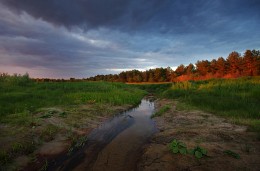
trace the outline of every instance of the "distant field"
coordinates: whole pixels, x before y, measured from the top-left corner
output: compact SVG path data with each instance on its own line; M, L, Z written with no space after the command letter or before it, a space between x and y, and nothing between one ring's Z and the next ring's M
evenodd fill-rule
M128 104L133 105L139 103L141 99L146 92L135 87L121 83L95 82L53 82L37 83L25 78L19 77L10 77L7 79L0 79L0 118L10 114L18 113L43 107L50 107L60 105L71 105L87 103L103 103L115 105L119 105Z
M1 78L0 81L0 119L10 114L15 114L38 109L38 108L45 107L83 104L88 103L119 105L128 104L132 105L137 104L146 93L149 92L165 98L179 99L185 105L184 108L194 107L226 117L231 117L234 121L251 125L253 129L260 130L260 77L250 77L235 79L217 79L202 81L193 81L174 83L139 83L132 85L121 83L97 82L54 82L36 83L25 77L11 77L11 76L5 79Z
M127 81L126 84L140 85L146 85L159 84L168 84L173 82L135 82L137 83L133 82L129 83L131 82L128 83Z
M171 88L163 92L161 96L174 99L179 99L183 104L182 108L186 109L192 107L198 108L219 115L226 117L232 118L234 122L250 125L252 129L256 131L260 131L260 77L245 77L247 78L231 79L216 79L204 81L196 81L182 82L173 84Z

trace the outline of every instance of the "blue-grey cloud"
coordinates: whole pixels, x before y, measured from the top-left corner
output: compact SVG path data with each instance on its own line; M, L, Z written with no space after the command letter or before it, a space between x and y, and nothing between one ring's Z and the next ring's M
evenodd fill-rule
M260 34L259 30L260 24L260 0L231 0L227 1L221 0L217 1L213 0L137 0L128 1L116 0L47 0L43 1L27 0L0 0L0 71L15 72L28 71L34 76L44 76L61 77L86 77L91 75L118 72L124 69L147 69L151 67L163 67L194 63L198 60L215 58L221 56L225 57L234 50L242 52L246 49L260 49Z
M244 0L228 0L230 1L221 0L217 1L213 0L197 0L193 1L185 0L134 0L130 1L114 0L72 0L47 0L43 1L27 0L2 0L3 3L11 9L19 13L25 11L36 18L40 18L57 25L63 25L68 27L80 25L85 28L108 27L123 29L133 31L140 29L145 29L155 30L163 33L172 32L170 31L185 33L188 31L192 32L211 31L216 31L229 26L220 23L236 21L243 19L259 19L260 15L259 12L260 2L257 0L252 0L248 1ZM214 28L211 30L207 30L210 28Z

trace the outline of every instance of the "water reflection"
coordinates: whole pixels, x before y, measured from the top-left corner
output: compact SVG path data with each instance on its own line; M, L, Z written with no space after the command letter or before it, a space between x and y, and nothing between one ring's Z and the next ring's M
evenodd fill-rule
M142 146L155 131L155 127L154 123L150 118L150 117L154 110L154 102L148 99L143 99L138 107L123 113L106 122L99 127L95 129L88 135L87 142L83 149L73 154L71 157L56 164L57 167L54 169L63 170L130 170L134 170L136 162Z

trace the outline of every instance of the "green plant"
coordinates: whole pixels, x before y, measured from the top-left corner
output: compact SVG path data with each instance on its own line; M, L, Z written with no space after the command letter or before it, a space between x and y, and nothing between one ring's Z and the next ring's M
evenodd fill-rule
M40 138L44 140L45 141L49 141L54 139L54 137L59 130L60 128L54 125L50 124L46 126L42 131L40 135Z
M49 166L48 161L46 158L45 161L43 165L40 170L41 171L46 171L48 168L48 164Z
M173 152L175 154L179 153L182 154L188 154L186 153L193 155L197 158L199 159L202 158L202 157L207 155L207 150L199 146L194 147L196 148L191 149L187 149L187 148L186 144L182 142L175 139L170 143L169 147L172 153Z
M123 84L123 83L95 82L31 82L27 86L23 86L19 84L14 84L9 82L9 81L5 79L0 82L0 117L1 121L5 120L11 115L16 114L20 114L21 112L28 111L32 112L36 111L40 108L47 108L45 107L62 106L84 104L88 103L91 104L101 104L122 105L127 104L134 105L138 104L143 97L147 92L141 89L136 86ZM49 113L45 115L44 114L43 118L51 117L53 113ZM14 79L18 79L15 76ZM12 77L10 75L10 80ZM31 105L33 107L31 110Z
M12 151L15 153L20 151L24 148L22 144L17 142L16 142L12 144Z
M10 161L11 159L10 155L4 150L0 150L0 168L1 170L1 165L4 165Z
M162 115L169 110L170 110L171 107L168 105L164 105L166 106L161 107L160 110L152 114L151 118L157 117Z
M176 99L180 102L177 106L177 109L191 109L195 108L216 114L222 116L230 118L240 124L249 125L249 130L251 131L260 132L259 115L260 107L259 103L260 91L260 77L246 77L248 78L228 79L216 79L204 81L196 81L184 83L176 83L169 89L163 92L162 95L165 98Z
M80 148L84 146L87 140L87 137L85 136L78 138L73 138L71 145L68 150L68 151L67 155L71 155L73 151Z
M67 113L65 112L60 112L59 115L59 117L66 118L67 117Z
M193 155L197 158L199 159L202 158L202 157L207 155L207 150L199 146L198 146L193 149L188 150L188 153Z
M227 150L223 151L224 153L234 158L239 159L241 158L240 155L230 150Z
M170 144L169 146L171 151L175 154L179 153L183 154L187 154L187 148L185 143L179 141L178 142L175 138Z
M48 113L50 112L46 113L39 117L40 118L49 118L53 116L53 113Z

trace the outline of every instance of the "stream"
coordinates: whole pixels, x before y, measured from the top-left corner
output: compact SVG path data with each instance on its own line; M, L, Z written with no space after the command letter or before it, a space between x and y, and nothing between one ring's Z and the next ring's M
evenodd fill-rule
M55 162L48 170L61 170L65 171L69 170L73 170L110 171L123 171L131 171L136 169L136 165L141 154L142 146L147 142L149 138L156 130L155 123L150 117L154 111L154 103L148 99L143 99L139 106L116 116L113 118L105 122L97 128L92 131L87 137L87 141L83 148L79 150L74 153L69 157L60 160Z

